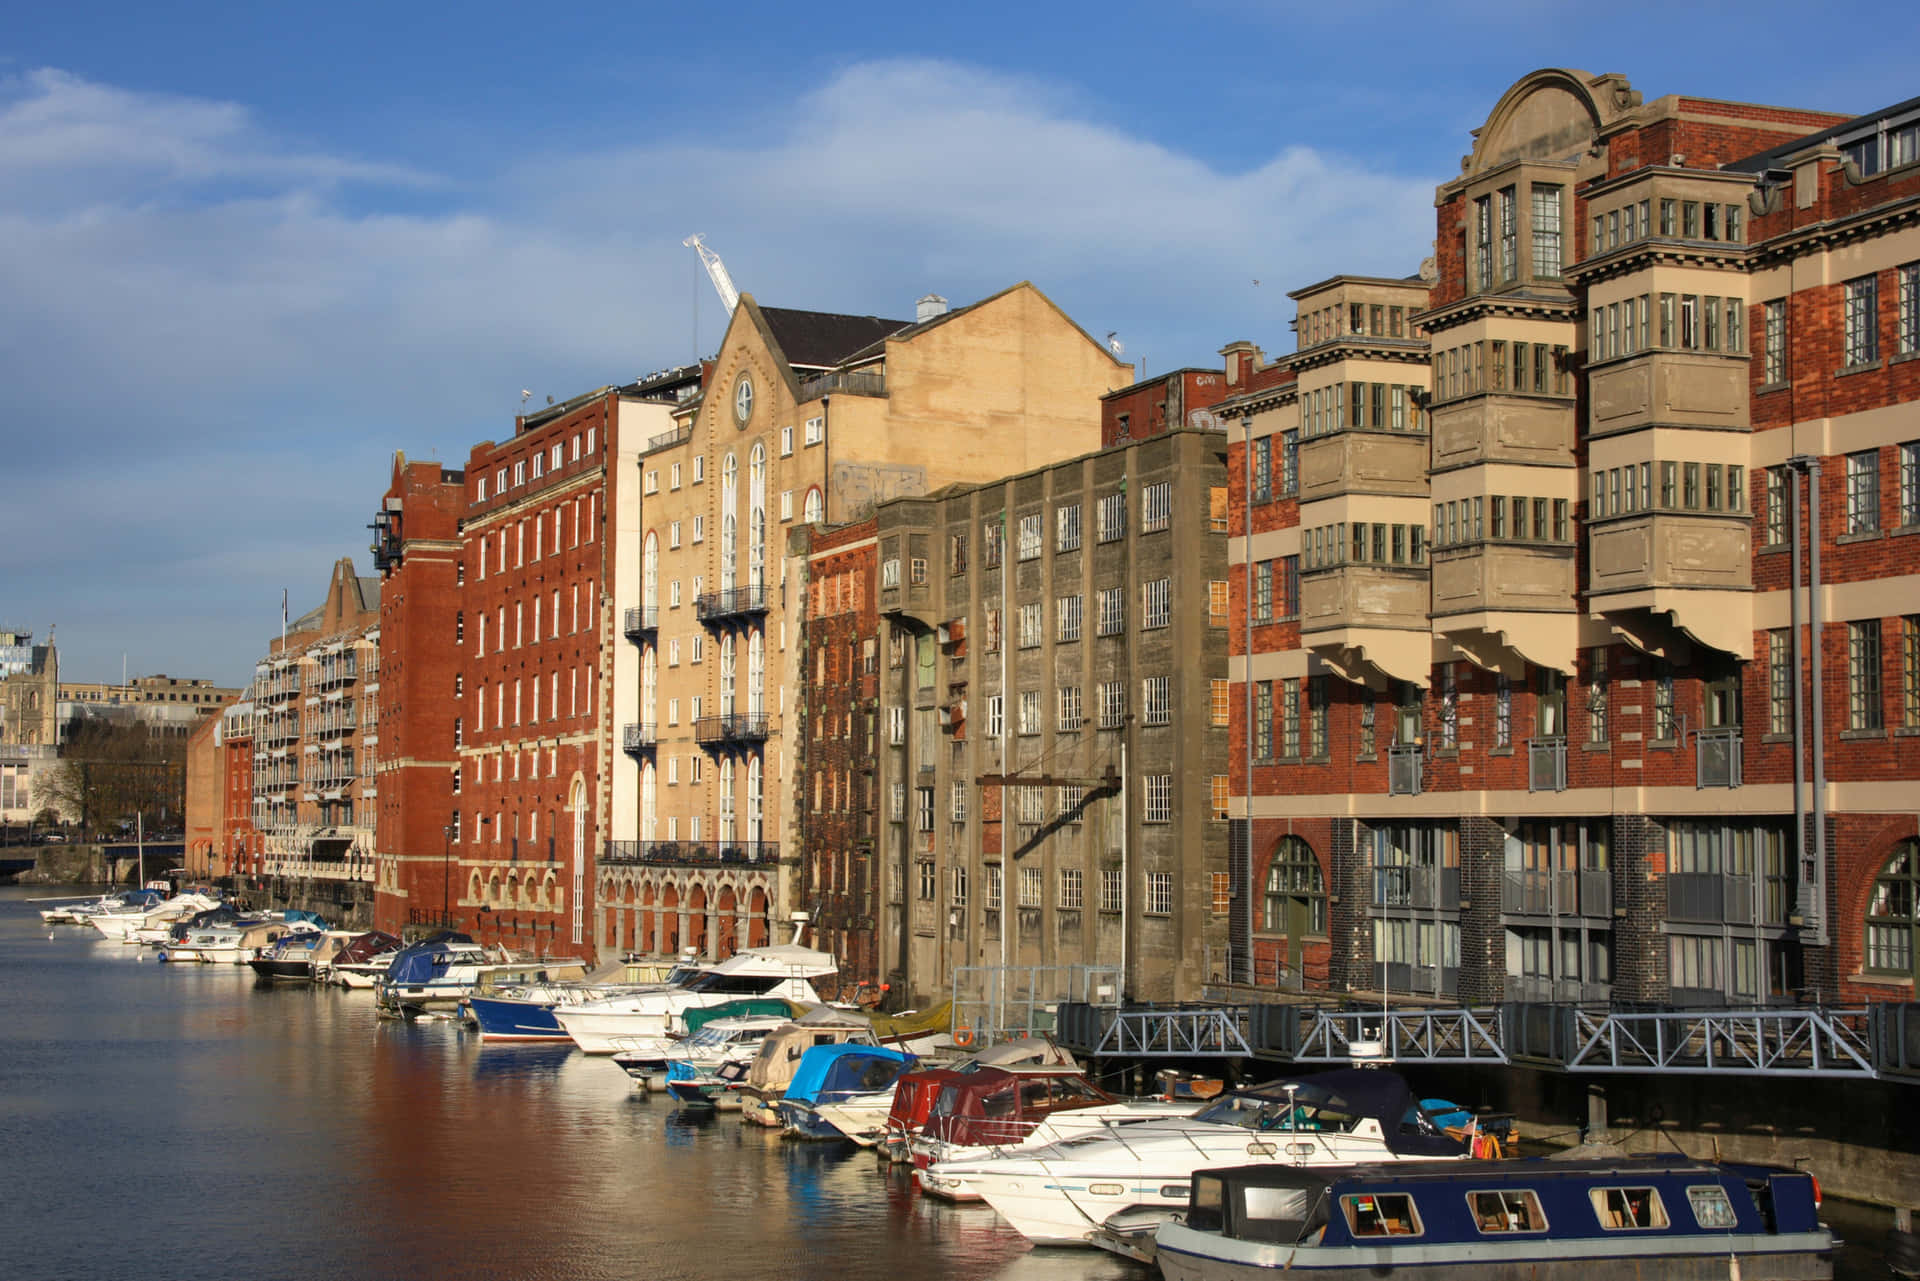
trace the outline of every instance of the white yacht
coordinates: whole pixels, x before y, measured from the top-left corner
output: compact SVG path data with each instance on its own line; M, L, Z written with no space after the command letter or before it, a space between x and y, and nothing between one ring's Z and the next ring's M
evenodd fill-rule
M289 934L318 933L318 928L307 922L290 922L277 915L268 919L244 919L225 924L196 929L189 932L185 940L167 947L162 958L173 963L190 962L236 965L246 965L258 950L267 947Z
M165 927L188 916L220 906L220 899L194 892L174 896L148 908L131 907L127 910L111 910L94 914L88 921L104 938L122 942L136 942L138 931L161 928L161 942L165 936Z
M830 954L795 943L745 949L679 987L608 998L555 1009L554 1016L580 1050L595 1055L626 1051L649 1066L662 1067L673 1044L668 1028L674 1016L689 1008L713 1005L748 997L777 997L814 1005L822 1001L811 980L836 974L838 965Z
M1469 1157L1466 1145L1445 1135L1398 1075L1382 1070L1348 1069L1279 1080L1226 1095L1187 1118L1112 1125L1049 1143L1030 1145L979 1158L935 1163L923 1175L963 1182L966 1189L990 1203L1010 1224L1036 1244L1084 1245L1115 1216L1169 1215L1187 1207L1190 1178L1197 1169L1265 1163L1324 1166Z

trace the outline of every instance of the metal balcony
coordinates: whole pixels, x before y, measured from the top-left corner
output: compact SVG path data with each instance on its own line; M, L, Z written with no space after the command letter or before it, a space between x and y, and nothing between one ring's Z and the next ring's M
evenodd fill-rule
M802 402L830 394L844 394L878 396L887 395L885 374L860 371L825 373L802 383L799 398Z
M1740 728L1721 728L1697 731L1695 735L1696 763L1696 785L1697 789L1716 788L1736 788L1742 785L1743 736Z
M1527 744L1529 768L1529 792L1564 791L1567 787L1567 740L1563 737L1528 739Z
M721 746L762 742L768 735L768 720L766 716L741 713L729 713L722 715L702 718L695 722L695 741L702 746Z
M657 726L653 722L626 723L623 728L623 748L627 753L636 755L654 750L658 743Z
M1430 865L1397 865L1377 866L1373 869L1375 884L1374 907L1458 910L1461 896L1461 873L1458 867L1435 868Z
M691 438L693 432L690 426L651 436L648 440L643 452L648 453L675 445Z
M641 643L651 634L656 633L658 626L658 606L628 607L624 613L624 635L636 643Z
M696 618L703 623L722 623L752 616L764 615L768 609L767 591L764 583L703 593L695 601Z
M1416 744L1390 746L1388 750L1389 778L1389 795L1420 795L1423 789L1423 748Z
M778 841L715 839L711 840L623 841L607 841L601 861L608 864L698 865L735 865L764 866L778 863L780 856Z
M1612 912L1610 874L1604 870L1507 870L1503 872L1502 911L1512 915L1610 917Z

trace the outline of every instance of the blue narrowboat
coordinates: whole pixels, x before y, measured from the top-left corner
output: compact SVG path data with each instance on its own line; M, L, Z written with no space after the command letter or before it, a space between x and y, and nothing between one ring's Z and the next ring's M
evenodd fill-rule
M1315 1281L1370 1281L1393 1276L1417 1276L1424 1281L1645 1281L1828 1281L1832 1276L1833 1234L1818 1221L1819 1185L1807 1172L1673 1157L1566 1160L1542 1159L1310 1168L1259 1165L1196 1171L1186 1213L1156 1230L1154 1255L1166 1281L1238 1281L1286 1275Z

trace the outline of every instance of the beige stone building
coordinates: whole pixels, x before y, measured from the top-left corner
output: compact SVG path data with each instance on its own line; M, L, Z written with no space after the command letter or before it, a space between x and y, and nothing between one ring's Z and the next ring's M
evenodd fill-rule
M1119 362L1031 284L1024 282L970 306L948 311L942 298L923 298L915 322L761 307L744 295L699 395L676 407L670 425L640 453L639 573L614 575L615 609L634 648L636 680L615 682L613 712L623 757L612 762L613 833L598 878L600 947L660 951L692 945L714 955L766 936L796 907L785 869L796 847L791 772L801 602L790 589L785 534L801 523L844 522L889 498L920 495L956 481L982 482L1098 448L1101 394L1130 383L1130 367Z

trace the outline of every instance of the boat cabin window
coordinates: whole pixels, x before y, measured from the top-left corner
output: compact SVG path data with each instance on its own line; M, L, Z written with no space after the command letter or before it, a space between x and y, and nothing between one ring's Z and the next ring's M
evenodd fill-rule
M1351 1235L1356 1238L1423 1234L1423 1229L1410 1195L1398 1193L1350 1194L1340 1198Z
M1223 1227L1224 1183L1218 1178L1196 1177L1192 1184L1186 1222L1189 1227L1199 1231L1220 1231Z
M1506 1189L1502 1190L1469 1192L1468 1198L1469 1207L1477 1229L1483 1233L1535 1232L1545 1231L1548 1225L1536 1194L1531 1189Z
M1595 1188L1590 1193L1591 1201L1602 1227L1609 1230L1634 1230L1663 1229L1669 1226L1669 1220L1657 1190L1650 1187L1629 1187L1625 1188Z
M1688 1186L1687 1194L1691 1209L1698 1226L1704 1229L1729 1230L1736 1228L1738 1223L1737 1215L1724 1189L1718 1185Z
M1240 1203L1234 1235L1241 1239L1282 1242L1298 1242L1310 1227L1309 1220L1323 1189L1247 1185L1240 1188Z
M1348 1101L1323 1089L1304 1087L1295 1091L1291 1099L1277 1091L1228 1096L1196 1114L1196 1119L1210 1123L1235 1125L1246 1129L1345 1133L1353 1130L1363 1118Z

